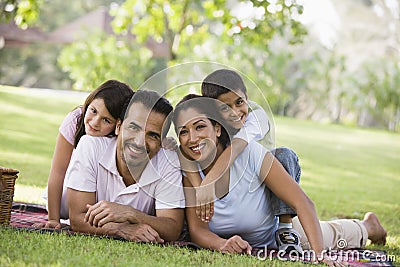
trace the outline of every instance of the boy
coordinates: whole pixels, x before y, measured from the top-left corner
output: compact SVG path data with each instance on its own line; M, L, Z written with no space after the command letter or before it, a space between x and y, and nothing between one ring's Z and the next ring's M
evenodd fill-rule
M268 117L266 113L260 106L253 102L248 103L247 96L247 91L244 83L240 75L231 70L225 69L220 69L208 75L203 81L201 87L202 95L219 100L219 109L224 120L224 124L231 128L236 132L231 139L231 143L224 151L205 178L202 180L197 171L186 171L186 175L191 183L196 189L196 212L198 216L202 221L209 222L213 214L213 203L216 189L214 185L217 180L224 175L235 159L240 154L250 141L254 139L260 142L269 149L273 149L273 144L270 135L266 135L270 132L270 125ZM279 226L275 236L279 250L283 250L289 253L292 249L302 253L299 235L292 227L292 217L296 216L296 213L282 201L273 196L272 198L278 207L283 209L276 210L276 214L279 218ZM290 164L285 164L281 161L286 161L285 156L294 157L297 162L297 156L291 151L287 149L277 149L275 154L287 171L298 180L300 175L300 170L297 170L297 174L290 173L287 168ZM217 197L221 197L228 192L226 191ZM283 158L281 160L277 154L281 154Z

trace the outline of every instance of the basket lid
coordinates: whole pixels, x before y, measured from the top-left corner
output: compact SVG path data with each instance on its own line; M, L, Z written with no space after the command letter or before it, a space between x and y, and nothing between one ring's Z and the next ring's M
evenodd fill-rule
M0 166L0 173L9 174L15 174L19 173L19 171L11 168L7 168Z

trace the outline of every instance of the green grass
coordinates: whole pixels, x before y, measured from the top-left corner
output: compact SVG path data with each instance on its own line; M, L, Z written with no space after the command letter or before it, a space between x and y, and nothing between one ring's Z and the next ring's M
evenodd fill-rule
M371 249L383 249L400 260L400 176L400 135L378 130L364 129L285 118L275 118L277 140L278 144L290 147L298 153L303 170L301 185L314 201L320 219L343 218L362 218L366 211L375 211L388 231L388 242L386 246L367 246ZM268 262L240 255L230 256L204 250L196 251L185 249L133 243L93 237L43 234L0 228L0 266L93 266L128 266L147 265L156 266L177 265L181 266L194 265L220 266L224 265L255 266L298 266L298 263ZM0 165L20 170L13 200L44 203L40 197L46 185L58 127L65 115L76 106L83 102L84 97L57 97L53 95L45 96L22 89L0 86Z
M26 89L6 87L0 87L0 104L1 108L0 113L0 165L20 170L20 175L17 183L21 185L30 186L36 186L42 188L46 186L52 156L59 125L67 113L75 107L83 102L84 97L67 97L63 95L57 95L53 94L46 96L35 91L31 92Z

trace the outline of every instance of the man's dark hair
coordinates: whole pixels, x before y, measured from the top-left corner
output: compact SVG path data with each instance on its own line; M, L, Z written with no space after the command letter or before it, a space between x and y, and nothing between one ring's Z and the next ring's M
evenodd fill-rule
M201 89L202 95L208 97L217 99L220 95L234 91L242 91L247 98L247 90L243 81L240 75L234 71L226 69L220 69L213 72L206 77L203 81L201 85Z
M132 97L130 101L125 103L123 110L120 117L122 121L125 116L127 111L133 103L140 103L150 110L167 116L163 126L162 134L162 138L165 138L170 128L171 123L171 119L173 108L169 101L164 97L158 94L157 92L149 90L138 90Z

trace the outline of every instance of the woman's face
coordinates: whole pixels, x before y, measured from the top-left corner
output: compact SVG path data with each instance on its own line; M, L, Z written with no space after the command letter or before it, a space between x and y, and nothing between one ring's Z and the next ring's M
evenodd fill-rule
M105 105L103 99L97 98L92 101L89 105L87 109L85 114L84 119L85 130L86 134L93 136L104 136L108 135L114 131L116 124L117 120L110 114Z
M213 125L209 119L204 114L200 113L194 108L190 108L181 111L178 116L176 123L177 133L182 150L189 158L200 162L205 160L210 161L210 157L215 157L217 139L221 134L221 129L219 124Z

